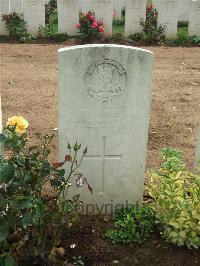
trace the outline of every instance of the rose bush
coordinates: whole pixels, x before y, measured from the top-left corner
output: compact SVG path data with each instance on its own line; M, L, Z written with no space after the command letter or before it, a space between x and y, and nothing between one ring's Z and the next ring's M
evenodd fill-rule
M72 199L68 197L68 192L70 188L72 179L80 179L77 181L74 180L74 184L83 182L92 194L92 190L82 173L77 172L87 151L85 148L81 155L79 155L81 145L76 143L72 146L68 144L68 153L62 162L58 162L51 164L49 160L50 148L53 136L37 134L37 141L35 145L30 144L27 132L28 126L28 121L20 116L13 116L7 120L6 126L2 134L0 134L0 144L3 144L5 156L0 155L0 265L24 265L23 262L31 260L34 264L39 262L39 265L46 265L45 260L52 260L52 252L55 248L56 243L59 242L62 227L65 226L77 216L77 209L79 206L79 195L75 195ZM42 190L48 186L49 193L45 194ZM65 169L61 168L65 165Z
M102 19L98 20L95 17L95 16L94 12L90 11L85 14L83 13L80 14L80 21L81 22L77 23L76 28L80 30L82 40L87 41L91 41L97 39L101 39L103 36L103 34L105 31Z

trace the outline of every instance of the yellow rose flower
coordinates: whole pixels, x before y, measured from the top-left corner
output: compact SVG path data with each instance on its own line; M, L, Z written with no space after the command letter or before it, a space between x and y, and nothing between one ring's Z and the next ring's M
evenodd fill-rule
M10 118L9 117L7 121L6 126L16 126L16 133L21 135L22 134L26 132L26 130L28 127L29 126L28 121L23 118L24 117L18 116L14 116Z

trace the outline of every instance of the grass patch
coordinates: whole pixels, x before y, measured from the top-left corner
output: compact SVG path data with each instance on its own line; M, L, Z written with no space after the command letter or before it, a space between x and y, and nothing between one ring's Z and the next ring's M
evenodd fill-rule
M178 38L182 38L187 37L188 33L188 27L180 27L179 29L178 27L177 36Z

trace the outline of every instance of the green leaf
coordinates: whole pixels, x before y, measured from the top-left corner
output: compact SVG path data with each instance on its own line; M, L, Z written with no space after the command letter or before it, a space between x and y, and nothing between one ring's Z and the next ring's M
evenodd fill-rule
M59 180L55 179L51 179L50 182L52 187L54 188L58 188L61 184L61 182Z
M10 254L11 253L7 253L7 255L5 261L5 266L16 266L17 265L14 259Z
M28 209L33 207L33 203L31 199L28 199L24 200L20 200L16 202L14 202L14 207L18 209L24 209L28 208Z
M0 225L0 242L1 242L5 241L8 235L9 231L9 225L4 223L1 227Z
M2 208L6 206L9 202L9 200L7 199L1 199L0 202L0 208Z
M3 144L5 143L7 139L5 135L4 134L0 134L0 143Z
M32 219L31 214L32 213L28 212L24 214L22 219L22 223L25 230L27 228L29 224L30 226L32 223Z
M4 160L2 161L0 161L0 183L4 183L3 182L7 183L9 180L13 178L14 172L14 167L12 163L8 161Z

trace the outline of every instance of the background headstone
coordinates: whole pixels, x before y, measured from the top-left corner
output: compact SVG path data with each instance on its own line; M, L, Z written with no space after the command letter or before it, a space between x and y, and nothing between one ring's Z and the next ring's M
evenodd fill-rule
M105 30L106 32L111 34L112 33L112 29L113 13L113 7L112 0L93 0L92 6L94 13L95 11L95 16L98 20L99 19L103 18L103 24L104 22Z
M79 1L77 0L58 0L57 4L58 14L58 32L63 33L67 33L69 36L76 35L78 31L77 30L76 25L79 21Z
M5 26L5 22L3 21L2 20L2 15L5 14L9 14L9 1L7 0L0 0L0 35L8 35L8 32Z
M192 2L192 0L179 0L178 5L179 5L178 10L179 8L179 13L178 20L181 21L189 21L190 17Z
M9 0L10 2L10 8L9 12L11 13L14 12L22 14L23 12L23 0ZM26 1L28 0L24 0Z
M126 2L125 21L125 34L127 37L131 33L141 32L142 30L142 28L139 23L140 18L146 19L146 5L147 1L145 0L127 0Z
M91 10L92 10L92 0L79 0L79 7L81 11L81 12L86 13Z
M157 9L158 13L158 23L164 26L166 26L166 37L170 39L176 38L177 36L178 19L179 9L178 0L153 0L153 8Z
M200 36L200 0L195 0L197 1L192 1L191 16L190 15L189 28L189 35L191 36L195 35Z
M24 19L27 23L28 32L34 35L37 35L38 31L40 26L45 26L45 0L29 0L23 2L24 15Z
M125 46L104 44L106 45L86 45L63 48L59 50L59 158L62 161L67 152L67 146L68 140L71 144L76 142L81 143L83 148L88 146L88 153L83 162L81 171L88 180L93 189L93 194L91 194L84 188L79 188L75 189L75 179L72 180L72 195L80 192L82 201L87 203L98 204L99 208L105 208L105 203L110 206L108 210L103 209L102 212L112 212L111 205L115 207L120 204L142 202L148 133L150 105L152 72L153 54L147 50Z
M125 6L125 0L113 0L113 14L115 19L121 19L122 15L122 11Z

